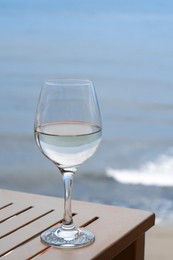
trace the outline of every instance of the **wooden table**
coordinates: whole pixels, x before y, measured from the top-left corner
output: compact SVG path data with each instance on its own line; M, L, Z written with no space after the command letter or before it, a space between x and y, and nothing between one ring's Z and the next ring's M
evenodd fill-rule
M95 234L96 238L95 242L91 245L86 247L75 249L59 249L48 246L40 242L39 234L47 229L61 224L63 213L63 200L52 197L36 195L5 190L0 190L0 256L3 260L44 259L68 259L72 260L83 259L94 259L139 260L144 259L144 242L145 232L154 225L155 217L153 213L134 209L123 208L79 201L73 201L72 206L74 214L74 221L76 225L89 228Z

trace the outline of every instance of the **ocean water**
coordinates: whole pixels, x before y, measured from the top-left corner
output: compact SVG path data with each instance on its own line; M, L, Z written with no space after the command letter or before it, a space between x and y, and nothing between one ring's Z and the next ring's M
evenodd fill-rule
M33 128L36 106L41 86L46 79L57 77L82 77L91 79L95 84L99 100L103 123L103 140L96 154L79 168L74 180L74 198L79 199L156 211L157 219L161 220L172 217L173 213L173 69L173 1L150 0L146 1L80 1L31 0L26 2L21 0L0 0L0 131L0 187L4 188L58 196L63 196L63 186L61 177L54 165L42 155L36 146L33 135Z

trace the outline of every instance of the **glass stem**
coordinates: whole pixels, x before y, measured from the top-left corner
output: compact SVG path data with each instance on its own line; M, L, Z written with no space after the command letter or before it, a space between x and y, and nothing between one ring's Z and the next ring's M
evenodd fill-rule
M64 216L62 228L65 229L73 229L74 227L72 215L71 206L72 193L73 177L74 173L72 172L65 172L64 170L63 174L64 188Z

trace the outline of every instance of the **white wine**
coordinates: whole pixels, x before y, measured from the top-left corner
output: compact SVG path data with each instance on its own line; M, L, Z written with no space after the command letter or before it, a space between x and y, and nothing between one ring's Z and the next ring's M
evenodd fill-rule
M93 155L97 148L101 140L102 131L100 127L96 125L91 124L82 122L57 122L51 123L44 124L40 126L35 129L35 135L37 143L41 151L45 155L51 160L57 164L58 166L62 168L75 167L81 164L86 160Z

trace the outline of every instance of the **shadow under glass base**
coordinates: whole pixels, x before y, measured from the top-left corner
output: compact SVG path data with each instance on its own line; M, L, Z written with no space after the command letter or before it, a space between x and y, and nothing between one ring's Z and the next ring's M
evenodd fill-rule
M83 228L74 227L74 228L69 230L67 229L63 229L63 227L61 225L60 227L49 230L46 231L42 233L40 237L42 242L47 244L53 246L60 248L74 248L83 247L89 245L93 243L95 239L95 237L92 232L87 229Z

